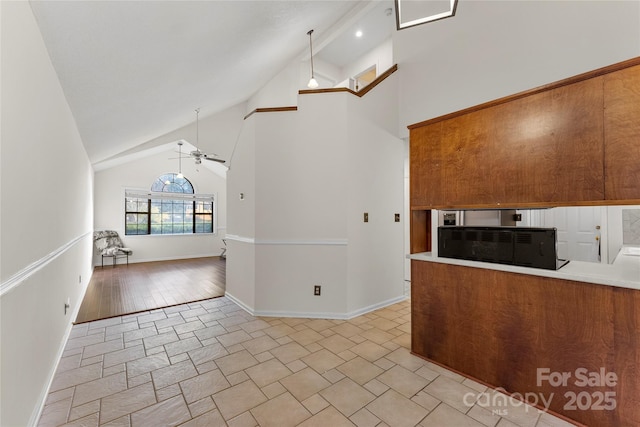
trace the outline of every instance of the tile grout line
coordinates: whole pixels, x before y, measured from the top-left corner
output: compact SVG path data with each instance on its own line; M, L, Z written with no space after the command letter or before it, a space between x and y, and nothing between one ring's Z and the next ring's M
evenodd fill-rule
M357 413L364 411L371 413L368 409L370 405L393 390L396 394L393 384L386 384L384 378L380 383L379 378L387 373L392 374L392 370L399 371L405 370L410 374L422 377L416 372L431 365L427 362L417 358L419 365L415 365L412 369L404 367L388 357L398 351L403 354L402 348L407 347L394 342L398 339L406 338L410 334L400 329L411 320L406 318L406 308L401 308L393 313L386 312L387 308L379 310L390 318L373 313L364 316L358 321L345 321L333 322L329 327L315 330L314 326L319 327L317 323L312 323L320 319L302 319L286 322L281 319L267 319L241 315L230 304L226 304L204 307L200 304L185 304L186 309L171 313L163 311L164 319L151 319L146 323L141 324L147 327L154 327L156 334L146 338L150 338L161 335L160 330L167 334L169 329L178 340L163 343L148 349L163 348L148 355L144 337L140 338L140 344L144 352L144 356L121 363L126 381L126 390L149 383L153 390L155 403L140 408L122 417L128 417L130 423L133 413L145 410L151 407L173 399L179 395L184 406L188 413L188 419L193 420L216 411L222 416L221 407L213 396L248 382L255 387L267 400L263 402L252 404L233 419L248 414L253 417L253 410L273 401L285 393L290 394L298 405L310 413L312 418L324 412L329 407L337 410L341 413L334 405L328 402L328 406L314 413L305 405L306 399L301 400L287 387L287 383L282 384L282 380L305 371L322 378L328 384L312 393L310 397L316 396L326 402L320 394L323 390L327 390L348 379L353 382L350 376L342 373L336 369L359 357L359 352L366 348L379 348L383 352L381 356L369 355L368 360L364 358L371 366L375 366L382 371L366 382L362 383L354 382L359 387L369 393L372 391L365 386L375 380L386 387L386 391L379 393L372 393L373 399L345 418L350 419ZM174 387L180 393L160 401L153 372L163 368L155 368L142 375L149 375L149 381L129 387L129 381L133 380L128 369L128 363L163 352L170 363L165 368L188 361L194 372L193 376L188 376L178 379L162 388ZM247 347L248 343L267 337L278 344L274 349L281 348L289 344L302 348L308 354L295 357L289 363L284 365L289 367L293 373L261 387L257 386L249 370L252 366L259 366L273 359L283 362L268 349L255 354ZM195 400L191 404L187 403L186 396L185 382L212 371L210 368L202 372L198 367L206 363L213 363L213 371L218 370L222 376L228 382L229 386ZM443 369L439 367L442 371L434 372L435 376L430 380L423 378L426 382L414 391L411 395L401 394L405 399L426 411L418 422L422 422L428 419L444 401L430 395L426 388L435 383L438 378L443 377L442 373ZM208 347L204 345L203 341L208 341L210 345L220 345L225 350L226 356L218 356L197 366L191 352ZM220 368L219 363L222 358L234 355L238 357L241 352L246 353L250 359L257 363L246 367L232 368L227 375ZM309 364L309 360L305 363L304 359L323 351L332 355L340 360L334 367L326 369L317 364L314 369L313 364ZM102 354L101 367L101 378L105 378L104 373L105 367L106 355L118 351L124 351L137 346L125 347L125 335L128 331L124 330L119 332L120 336L109 335L114 338L107 341L107 328L114 325L105 325L103 335L103 343L120 339L122 348L118 350L110 350ZM351 344L347 349L358 348L358 352L354 353L348 350L337 353L320 344L320 342L335 336L339 336ZM180 349L174 356L168 357L170 349L166 348L170 344L192 339L198 343L199 347L192 349ZM236 333L241 332L250 338L238 342L230 341L227 346L222 345L218 338ZM438 402L435 406L429 409L413 401L423 392ZM279 325L285 325L293 331L279 335L276 340L265 331ZM209 398L212 403L212 407L194 418L195 404ZM182 322L158 330L156 322L171 318L180 315ZM178 334L176 327L200 320L203 327ZM212 328L217 327L222 329L205 340L201 339L195 332ZM217 320L230 318L236 316L243 317L244 321L239 323L233 322L226 327L220 324ZM223 316L205 323L199 317L211 313L218 312ZM370 322L383 323L385 319L396 324L388 329L379 329ZM281 389L270 398L264 388L272 386L277 383ZM473 405L458 413L476 421L473 417L468 415L477 403L477 398ZM349 334L343 329L349 327L343 325L350 325L360 331L345 337L340 332ZM265 327L253 330L254 326L242 326L257 321L265 321ZM343 376L333 381L326 375L333 370ZM99 407L98 420L102 421L103 401L104 397L101 397L98 403ZM202 308L201 313L193 316L184 317L186 311L194 311ZM461 377L457 380L450 380L457 384L472 389L464 383L465 379ZM68 421L75 397L76 386L74 386L73 395L69 410ZM80 351L80 366L84 358L86 345ZM138 327L137 332L142 329L137 315L135 321ZM378 342L372 340L377 338L374 334L381 334ZM265 353L269 353L258 360L257 356ZM322 334L323 331L331 331L333 334ZM539 413L534 423L537 424L540 418ZM338 333L332 329L342 327ZM119 325L127 324L120 319ZM90 330L88 326L86 336L88 336ZM315 369L323 369L322 373ZM406 352L405 357L411 354ZM148 314L158 313L153 311ZM401 321L402 316L406 319ZM397 334L392 331L397 330ZM314 337L315 333L319 337Z

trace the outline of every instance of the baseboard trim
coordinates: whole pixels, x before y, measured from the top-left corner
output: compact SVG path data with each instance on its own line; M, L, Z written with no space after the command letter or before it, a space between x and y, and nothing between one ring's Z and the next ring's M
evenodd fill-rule
M253 316L256 316L254 310L239 299L235 297L227 291L225 291L225 295L224 296L233 302L244 310L248 313Z
M197 258L212 257L216 257L220 255L218 251L214 253L200 254L193 254L182 256L178 256L162 257L139 259L140 258L133 259L130 255L129 259L129 263L131 264L149 262L167 261L176 260ZM94 261L94 267L101 267L101 259L99 258ZM112 262L109 258L107 263L105 263L105 267L112 266ZM115 265L126 265L126 262L121 262Z
M348 320L368 313L409 299L406 295L401 295L396 297L359 309L353 311L348 314Z
M48 376L48 381L41 393L37 401L34 412L30 418L28 426L31 427L37 427L41 416L52 384L67 343L70 334L74 325L72 320L71 320L68 325L55 358L56 361ZM83 284L84 288L81 293L81 297L75 307L70 318L71 319L76 319L83 299L91 279L90 276ZM92 268L91 277L93 273L93 269Z
M408 299L408 297L404 295L399 296L346 313L324 312L306 312L284 311L269 311L255 310L237 298L227 292L225 296L244 310L251 315L255 317L276 317L299 318L327 319L340 320L348 320L376 310L383 308Z

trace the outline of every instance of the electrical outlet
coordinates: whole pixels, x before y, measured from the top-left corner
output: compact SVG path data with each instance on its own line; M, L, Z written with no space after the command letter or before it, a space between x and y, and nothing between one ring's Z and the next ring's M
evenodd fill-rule
M320 296L321 294L321 286L319 285L315 285L314 288L314 296Z

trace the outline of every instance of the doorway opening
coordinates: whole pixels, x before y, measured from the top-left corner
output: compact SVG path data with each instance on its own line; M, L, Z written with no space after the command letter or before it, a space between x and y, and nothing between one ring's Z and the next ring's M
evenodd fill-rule
M369 84L374 81L377 76L377 68L375 64L353 77L354 85L353 90L357 92L362 89Z

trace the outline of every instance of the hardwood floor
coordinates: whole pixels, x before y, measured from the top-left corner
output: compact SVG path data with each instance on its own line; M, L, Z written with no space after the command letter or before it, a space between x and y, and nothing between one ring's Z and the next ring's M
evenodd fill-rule
M115 267L108 265L96 267L75 321L76 324L127 314L134 313L217 297L224 295L226 282L226 260L219 257L207 257L201 258L131 264L127 265L119 264Z

